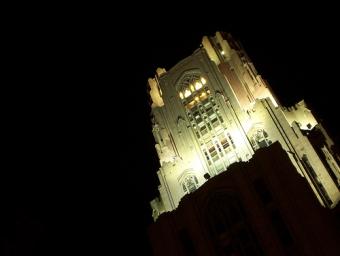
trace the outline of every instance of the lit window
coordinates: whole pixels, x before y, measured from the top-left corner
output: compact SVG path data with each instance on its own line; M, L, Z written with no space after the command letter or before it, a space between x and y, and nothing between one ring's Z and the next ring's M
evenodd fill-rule
M184 97L183 93L181 92L180 91L179 95L182 100Z
M196 103L193 99L191 102L186 105L186 106L188 109L192 109L196 104Z
M188 89L186 89L184 93L185 98L189 97L191 94L190 90Z
M193 93L195 90L194 86L191 84L190 83L190 88Z
M226 53L222 50L221 53L223 55Z
M195 85L196 90L198 90L202 88L202 83L200 82L196 82Z
M201 81L204 86L206 83L206 79L203 77L201 77Z

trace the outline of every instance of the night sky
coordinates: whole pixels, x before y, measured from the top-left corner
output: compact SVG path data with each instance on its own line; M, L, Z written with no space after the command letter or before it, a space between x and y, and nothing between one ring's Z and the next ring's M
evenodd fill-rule
M339 140L338 108L339 44L337 22L329 10L317 9L310 13L305 10L291 11L281 14L279 5L269 13L264 10L241 16L235 14L201 19L189 19L181 12L165 16L150 11L139 17L131 25L109 13L87 13L66 21L61 16L45 26L41 20L25 26L17 48L19 53L16 59L23 71L15 75L23 89L18 90L20 106L16 110L12 148L15 156L6 168L9 174L2 180L5 184L1 197L3 204L1 233L2 255L78 255L91 252L113 255L151 255L146 233L148 225L152 222L149 203L157 194L158 179L156 175L158 164L151 129L147 79L154 76L157 67L169 68L198 49L203 35L213 35L217 31L231 32L235 38L240 40L258 71L269 83L283 105L289 106L303 98L334 136ZM17 225L12 225L14 216ZM124 253L116 252L125 249Z

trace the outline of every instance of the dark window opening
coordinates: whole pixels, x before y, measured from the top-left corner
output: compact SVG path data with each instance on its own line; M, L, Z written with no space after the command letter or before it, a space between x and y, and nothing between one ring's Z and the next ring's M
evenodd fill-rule
M302 157L302 162L306 170L314 185L317 189L325 205L329 207L333 203L323 185L319 180L319 179L315 171L309 161L306 155L304 154Z

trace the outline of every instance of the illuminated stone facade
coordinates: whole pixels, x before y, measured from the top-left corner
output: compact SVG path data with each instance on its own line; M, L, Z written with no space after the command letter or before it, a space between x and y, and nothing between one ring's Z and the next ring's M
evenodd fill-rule
M227 170L234 162L249 161L257 150L278 141L286 152L299 174L305 177L323 206L333 208L340 199L340 179L339 156L334 154L332 150L333 142L302 100L292 108L282 107L269 86L260 76L249 58L240 45L227 34L217 32L214 37L204 37L200 48L169 70L158 68L155 77L148 80L152 102L152 115L153 133L156 143L156 148L161 167L157 173L160 181L159 190L160 196L151 202L154 220L163 212L175 209L184 195L193 191L205 183L208 178ZM309 133L321 133L322 143L314 143L309 138Z

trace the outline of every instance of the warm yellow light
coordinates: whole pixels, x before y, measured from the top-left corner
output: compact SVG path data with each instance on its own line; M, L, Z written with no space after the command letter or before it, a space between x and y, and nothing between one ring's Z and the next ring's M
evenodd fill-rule
M223 51L221 51L221 54L224 55L226 53Z
M193 108L196 104L194 100L192 101L185 106L190 109Z
M199 101L199 97L195 97L195 100L198 101Z
M207 90L207 94L210 94L210 90Z
M179 95L182 100L184 97L183 93L181 92L180 91Z
M202 92L200 96L200 99L203 100L207 98L207 94L204 92Z
M196 82L195 85L196 90L198 90L202 88L202 83L200 82Z
M201 81L204 86L206 83L206 79L203 77L201 77Z
M189 97L191 94L190 90L188 89L186 89L184 93L185 98Z
M195 89L193 85L191 84L190 83L190 88L192 92L196 90Z

